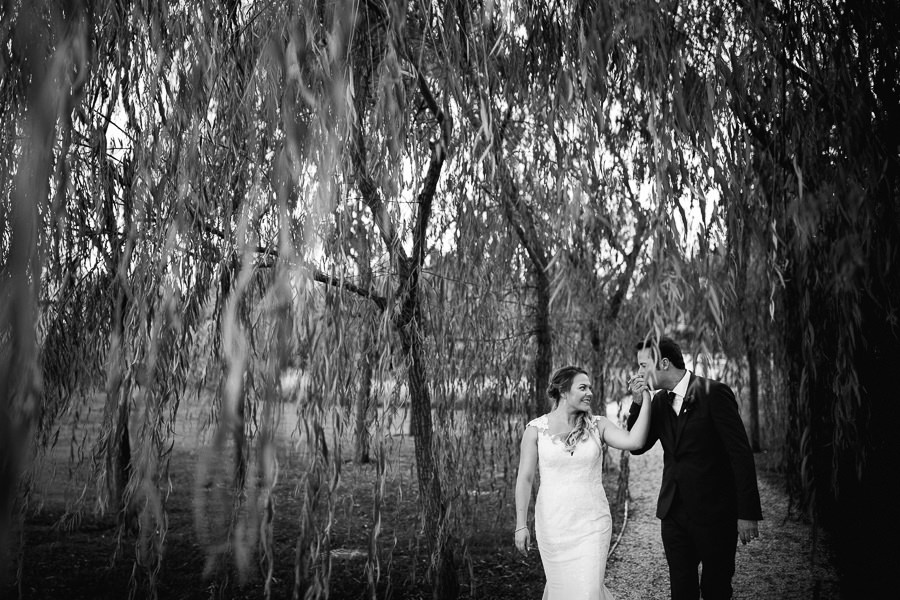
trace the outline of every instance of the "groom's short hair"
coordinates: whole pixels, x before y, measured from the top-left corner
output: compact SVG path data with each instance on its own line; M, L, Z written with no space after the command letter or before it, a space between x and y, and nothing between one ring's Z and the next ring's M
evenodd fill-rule
M656 344L652 339L647 339L643 340L636 345L636 350L651 349L656 349L658 353L657 362L663 358L667 358L673 366L679 369L685 369L685 365L680 347L672 338L665 336L661 336Z

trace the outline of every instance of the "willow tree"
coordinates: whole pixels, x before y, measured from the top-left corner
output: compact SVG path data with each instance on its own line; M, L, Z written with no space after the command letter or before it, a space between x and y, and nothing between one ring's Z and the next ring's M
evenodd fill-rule
M601 10L578 5L511 3L491 13L491 5L447 5L443 19L459 34L448 39L442 50L455 70L445 76L464 117L471 125L470 136L479 160L481 186L489 194L479 202L502 212L527 264L533 295L534 376L529 414L540 412L554 356L554 330L580 329L592 339L598 375L602 380L605 357L597 350L606 345L599 340L614 326L632 281L649 225L646 208L638 202L638 189L649 180L638 126L647 113L638 92L626 87L636 62L624 39L613 40L616 23ZM570 292L579 280L588 281L593 292L573 299ZM584 360L587 352L566 350L564 360ZM573 313L588 315L582 323L573 322ZM625 119L615 119L615 113L625 113Z
M737 44L721 62L718 79L736 120L744 127L756 170L755 202L734 206L735 211L764 215L781 244L772 251L781 262L785 285L780 295L778 323L803 325L784 327L780 342L786 359L791 422L787 468L801 501L835 533L848 594L877 594L888 590L889 559L876 549L873 535L884 535L885 487L899 454L889 425L897 416L896 404L886 400L882 391L890 386L889 366L899 358L900 332L895 323L898 293L897 261L900 245L897 138L900 115L899 60L892 36L899 23L895 7L889 2L843 3L809 3L782 8L766 3L748 3L735 14L740 19L736 33L755 32L745 44Z
M592 351L602 372L632 359L613 350L633 335L687 323L713 346L745 352L723 341L735 327L779 350L791 423L786 432L787 471L799 498L839 533L849 556L880 511L858 510L888 478L895 452L885 427L896 408L878 395L896 353L897 65L887 4L741 2L734 6L620 1L605 3L302 3L6 3L0 30L7 76L2 79L2 377L3 403L2 532L27 494L27 456L54 442L59 417L88 409L92 390L103 389L105 413L99 438L81 430L99 490L90 499L122 516L120 539L134 544L138 577L154 590L166 544L167 462L178 441L173 431L190 404L212 423L193 489L197 531L215 587L227 595L232 577L246 575L257 552L272 591L279 416L286 402L297 405L300 521L294 564L294 593L318 598L328 593L333 516L340 489L342 432L350 421L350 397L359 395L360 436L372 429L377 478L366 566L369 596L377 596L385 457L383 420L368 421L366 384L405 375L410 404L421 515L435 597L454 597L479 501L503 502L492 474L510 474L522 412L537 411L553 355L575 360ZM752 301L771 297L769 311L722 311L758 278ZM298 396L281 384L284 374L299 365L305 379ZM860 585L862 566L882 555L863 554L847 585ZM352 374L359 355L374 373Z

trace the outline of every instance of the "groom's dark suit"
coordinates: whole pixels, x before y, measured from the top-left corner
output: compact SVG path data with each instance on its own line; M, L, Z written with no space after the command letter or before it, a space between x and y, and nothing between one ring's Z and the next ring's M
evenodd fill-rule
M663 539L669 564L673 598L697 598L697 564L703 562L703 598L730 598L737 536L737 519L759 521L762 517L753 456L732 390L719 382L691 375L680 413L676 415L671 406L670 392L661 390L652 398L650 427L646 445L632 454L643 454L659 440L664 450L664 467L656 514L662 521ZM637 419L640 407L632 405L628 420L629 430Z

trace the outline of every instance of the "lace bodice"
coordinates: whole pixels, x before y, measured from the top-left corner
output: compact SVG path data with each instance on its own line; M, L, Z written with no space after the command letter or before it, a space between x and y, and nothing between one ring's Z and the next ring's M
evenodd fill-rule
M538 430L538 467L540 480L536 508L536 522L544 535L554 535L550 530L565 531L574 528L582 529L585 525L585 517L591 515L598 517L609 514L609 508L602 482L602 470L601 451L598 430L600 417L594 416L588 431L589 435L577 443L572 454L565 449L564 436L550 436L547 414L527 423Z

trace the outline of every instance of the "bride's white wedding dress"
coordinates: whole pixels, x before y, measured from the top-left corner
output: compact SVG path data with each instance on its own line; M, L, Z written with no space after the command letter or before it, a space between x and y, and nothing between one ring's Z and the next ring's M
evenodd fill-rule
M538 430L538 459L540 482L535 508L535 529L537 542L547 581L542 600L615 600L604 584L605 571L612 530L610 509L602 481L601 451L596 431L576 445L573 454L565 450L564 436L550 436L548 429L548 419L546 414L527 423ZM595 425L601 417L594 416Z

